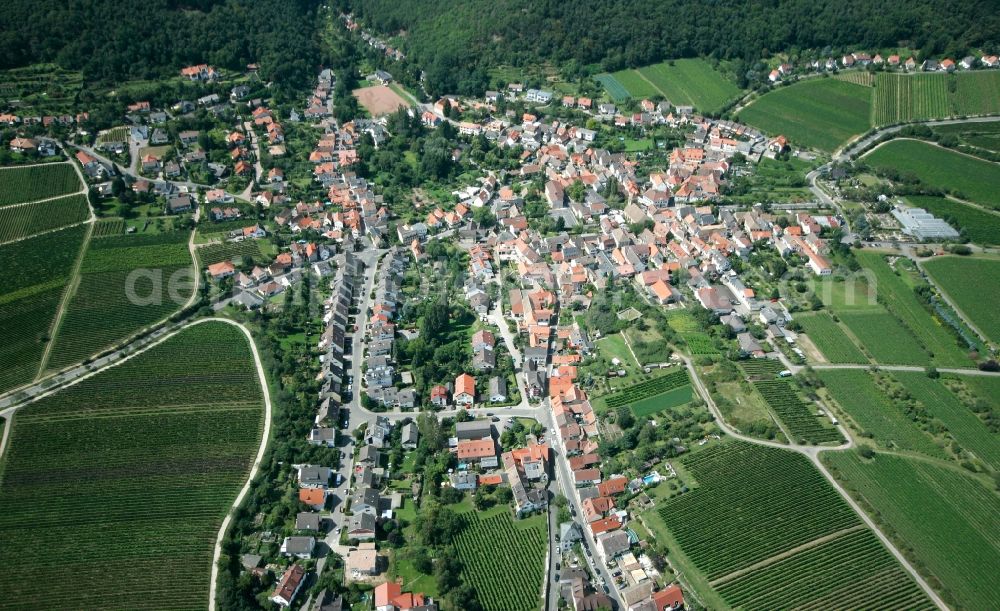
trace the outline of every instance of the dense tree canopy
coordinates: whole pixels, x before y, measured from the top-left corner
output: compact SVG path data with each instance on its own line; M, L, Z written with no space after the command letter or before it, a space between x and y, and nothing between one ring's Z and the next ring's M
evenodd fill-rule
M0 22L0 68L11 68L42 61L53 61L66 68L83 70L85 77L93 81L114 83L129 79L150 79L177 74L181 66L205 62L223 68L242 70L250 62L260 63L262 77L284 84L303 85L313 79L321 58L316 30L316 11L318 0L126 0L8 0L4 5L4 15Z
M600 69L611 70L657 62L664 59L693 56L712 56L750 62L777 51L855 47L867 49L905 44L926 53L959 55L971 47L1000 41L1000 18L991 0L923 2L916 0L769 0L750 3L742 0L579 0L571 2L557 0L340 0L341 5L384 34L405 33L401 44L424 69L430 89L465 93L486 82L485 69L503 63L524 64L550 60L577 67L599 64Z

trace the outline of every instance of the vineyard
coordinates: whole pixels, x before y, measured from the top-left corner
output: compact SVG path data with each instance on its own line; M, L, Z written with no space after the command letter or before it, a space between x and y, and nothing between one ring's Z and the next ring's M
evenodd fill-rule
M124 235L125 231L125 223L124 219L118 218L108 218L106 219L100 219L94 224L94 228L92 234L92 238L100 238Z
M946 457L941 448L936 445L931 437L919 429L894 401L890 400L876 384L874 378L866 370L821 370L820 376L830 393L843 410L848 413L864 433L870 434L881 443L901 449L914 451L940 458Z
M878 453L873 460L862 460L856 453L835 453L823 457L833 472L855 490L891 533L906 543L918 568L953 609L1000 609L1000 591L996 587L996 567L1000 565L1000 540L995 522L1000 512L1000 497L968 475L928 462Z
M739 112L738 119L771 135L783 134L799 146L810 147L825 151L833 151L853 137L867 131L870 126L872 88L829 78L808 79L788 86L779 87L758 98Z
M646 77L664 97L674 105L690 105L703 112L714 113L722 109L727 103L740 95L740 89L708 62L699 58L689 58L664 62L638 69L639 73Z
M225 323L199 324L132 359L21 409L13 422L0 493L0 563L17 569L0 574L1 608L64 608L196 609L206 607L213 546L218 529L249 470L263 427L262 395L247 340L241 331ZM93 586L112 577L114 588Z
M813 402L802 399L787 379L754 382L753 385L769 406L783 423L793 439L800 442L817 443L841 443L843 439L836 428L824 426L820 416L815 415L817 407Z
M761 379L771 379L784 369L784 365L780 361L772 359L752 359L738 362L738 366L748 378Z
M186 271L192 269L186 242L188 235L185 231L161 234L108 237L92 241L83 260L79 285L70 301L55 338L49 366L58 369L78 362L115 344L143 328L164 318L180 308L191 295L193 276Z
M764 609L791 608L841 609L848 598L852 608L925 608L930 604L898 565L805 457L794 453L732 441L690 455L682 461L700 487L659 504L658 513L685 554L731 606ZM802 546L800 550L785 557L775 557ZM760 563L764 564L742 573L734 573ZM827 562L830 557L840 558L840 562ZM871 571L854 568L871 567Z
M918 398L932 415L942 421L959 444L995 469L1000 469L1000 437L990 431L974 412L938 380L931 379L922 372L894 372L893 377L900 381L911 395Z
M34 166L0 168L0 206L32 201L69 194L79 191L81 186L76 172L70 163L56 163Z
M909 75L881 73L876 76L875 91L872 106L872 123L877 126L887 125L918 120L943 118L953 114L948 87L948 79L956 77L939 74L915 74Z
M690 380L687 371L679 368L675 371L653 379L641 382L625 388L605 398L605 402L608 407L614 409L619 407L636 403L640 401L690 384Z
M594 79L605 88L614 101L620 102L630 97L629 91L612 75L608 73L596 75Z
M912 288L890 268L887 262L878 253L862 252L856 255L862 266L874 273L877 281L879 300L884 303L890 312L900 319L917 339L933 356L934 362L939 365L968 366L972 364L967 354L957 344L954 338L932 317L918 300ZM885 330L881 337L886 337Z
M981 71L968 74L958 75L956 90L953 97L956 114L963 116L990 114L1000 114L1000 72L995 71Z
M1000 342L1000 315L993 300L981 298L985 295L1000 295L1000 261L992 259L949 257L937 257L924 263L924 268L933 278L935 282L976 326L990 339L995 342Z
M85 195L72 195L66 197L35 203L0 208L0 242L6 242L85 221L89 216L89 209Z
M765 567L733 579L717 587L718 592L732 607L769 609L788 608L805 608L834 611L851 608L863 608L874 604L880 609L914 610L935 608L906 572L882 546L881 542L868 529L858 529L791 555ZM860 574L867 578L866 583L858 584L855 577Z
M681 336L688 348L689 352L693 356L711 356L721 354L710 336L702 332L690 332L688 333L682 333Z
M485 611L533 611L539 608L541 581L545 573L544 568L546 541L544 517L535 517L515 523L506 507L500 512L483 519L475 512L463 514L463 528L454 536L454 544L463 566L463 579L474 587Z
M1000 164L970 156L922 141L903 139L897 139L877 147L862 157L866 162L875 167L893 168L904 174L914 174L926 185L948 191L957 197L991 208L1000 210Z
M802 315L797 318L808 337L831 363L867 363L868 359L836 323L827 312L817 312Z
M86 230L82 225L0 246L0 276L4 289L0 296L0 336L4 340L0 348L0 391L31 381L37 373L49 334L51 325L70 273L82 245Z
M926 365L930 361L930 357L908 329L892 314L880 307L876 309L869 309L854 311L845 311L839 314L841 320L867 349L872 355L875 361L882 364L917 365ZM892 342L885 341L887 337L892 337Z
M837 73L833 78L850 83L868 87L874 86L875 82L875 78L874 74L866 71L855 70Z
M244 240L239 242L226 242L201 246L198 250L198 256L202 266L205 266L238 258L242 259L248 256L258 261L263 257L258 240Z

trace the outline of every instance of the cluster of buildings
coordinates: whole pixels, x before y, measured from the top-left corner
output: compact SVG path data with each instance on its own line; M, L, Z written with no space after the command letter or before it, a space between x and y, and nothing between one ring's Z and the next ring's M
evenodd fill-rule
M386 57L396 61L402 61L406 56L400 50L393 47L381 39L365 29L354 19L352 14L348 13L346 14L341 14L340 18L346 28L352 32L359 32L363 41L373 48L384 53Z
M956 61L950 58L928 59L918 62L914 55L904 59L898 54L883 55L879 53L872 54L865 52L852 52L841 56L814 60L806 64L812 71L835 71L840 69L861 68L876 66L881 68L911 72L919 70L925 72L953 72L959 69L964 70L1000 68L1000 58L995 55L983 54L980 58L970 55ZM784 62L770 72L768 78L772 82L779 82L794 72L794 66L790 63Z
M409 409L418 405L418 398L409 373L397 376L407 384L401 388L396 382L397 372L393 355L396 331L397 310L402 304L401 281L407 262L405 249L391 248L383 258L377 272L371 314L367 322L368 351L364 375L365 393L370 400L384 407Z

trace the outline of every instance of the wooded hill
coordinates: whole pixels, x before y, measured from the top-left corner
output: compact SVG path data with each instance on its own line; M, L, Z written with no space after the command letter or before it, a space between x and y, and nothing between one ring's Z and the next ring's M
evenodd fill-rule
M812 49L837 53L839 49L865 50L904 45L932 56L963 56L970 48L1000 43L1000 17L992 0L943 0L931 3L918 0L770 0L759 1L725 0L511 0L338 0L338 7L350 11L382 36L404 33L399 44L425 71L432 90L472 93L487 80L484 69L501 64L521 65L549 61L560 63L568 77L585 65L598 64L603 72L645 65L672 58L707 56L737 60L745 67L776 52Z
M130 79L151 79L177 75L180 67L191 64L206 63L222 68L244 70L248 63L259 62L262 78L283 84L306 85L314 79L321 57L316 35L316 11L320 0L95 0L68 2L64 0L6 0L0 22L0 69L17 67L39 62L54 62L67 69L81 70L90 82L115 83Z

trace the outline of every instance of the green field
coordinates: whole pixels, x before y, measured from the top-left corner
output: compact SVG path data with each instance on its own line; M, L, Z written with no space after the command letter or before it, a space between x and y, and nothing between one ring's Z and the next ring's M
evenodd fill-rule
M984 149L996 153L1000 153L1000 120L972 122L933 126L933 132L942 135L953 135L963 144Z
M753 382L753 386L784 425L793 440L798 443L841 443L843 439L838 430L831 425L825 416L817 416L818 406L813 402L800 397L788 379L774 379Z
M865 370L855 369L818 371L820 377L833 397L843 410L851 416L863 433L868 433L885 446L918 452L938 458L946 458L944 451L936 444L930 435L922 431L898 405L887 397L877 385L872 375Z
M1000 260L994 259L950 257L934 258L923 263L923 267L969 319L993 342L1000 342L1000 316L994 298L1000 294Z
M547 541L545 516L536 516L514 522L509 509L505 508L485 518L480 518L478 512L462 513L463 527L454 537L454 546L463 565L462 577L475 588L484 611L534 611L540 607L539 592L545 572L544 564Z
M207 245L198 248L197 253L201 265L205 266L237 258L249 257L258 262L263 262L263 256L260 247L260 240L244 240L239 242L225 242Z
M739 88L704 59L678 59L635 69L621 70L612 74L601 74L594 77L618 103L628 98L640 99L661 96L668 100L675 106L692 106L704 113L716 113L741 93Z
M631 405L631 409L635 415L639 417L648 416L670 408L678 407L691 401L693 394L692 387L688 384L635 402Z
M939 380L930 379L925 373L915 372L894 372L893 377L903 384L909 393L918 399L932 415L943 422L951 434L964 449L971 452L995 469L1000 469L1000 436L990 431L986 424L961 400Z
M4 288L0 295L0 336L4 340L0 346L0 392L28 382L36 376L49 336L54 317L86 234L86 229L82 225L0 246L0 279Z
M809 338L831 363L867 363L868 359L831 317L828 313L824 312L802 314L796 318Z
M1000 566L1000 532L997 528L997 517L1000 513L1000 497L976 480L956 470L937 466L930 462L880 454L870 461L862 460L855 452L824 454L824 459L849 486L858 492L869 507L877 513L877 520L889 527L911 552L917 563L918 569L953 608L974 609L1000 609L1000 591L996 587L996 567Z
M191 295L193 276L184 272L192 267L187 245L188 232L176 232L152 235L130 235L92 240L84 257L79 284L71 300L55 337L48 366L57 369L76 363L125 339L141 329L162 319L179 309Z
M804 456L795 453L738 442L712 446L684 458L681 463L699 484L695 489L658 504L656 512L676 542L671 555L691 564L699 582L708 582L727 604L734 607L770 609L787 608L861 608L916 609L933 608L920 590Z
M630 97L628 89L623 85L612 75L608 73L603 73L594 77L596 81L602 85L606 89L613 100L617 102L620 102Z
M988 246L1000 244L1000 214L992 213L967 204L941 197L931 196L920 196L910 195L905 198L915 206L923 208L937 217L943 219L966 236L972 242Z
M0 242L18 239L85 221L89 216L89 209L85 195L72 195L65 197L34 203L0 208Z
M897 139L880 146L864 156L864 161L875 167L893 168L903 173L916 175L924 184L951 192L954 196L1000 210L1000 164L972 157L921 141Z
M954 115L948 90L948 75L938 74L919 74L879 73L876 77L875 89L872 105L872 124L879 126L924 119L935 119Z
M797 145L831 152L852 138L865 132L871 127L869 119L872 88L833 79L819 78L802 81L789 86L777 88L754 101L739 112L738 120L758 128L771 135L783 134Z
M925 365L930 363L931 358L909 330L894 316L882 307L876 309L850 310L841 312L838 316L851 332L871 354L876 362L884 364L913 365Z
M704 59L679 59L672 62L665 62L645 67L638 70L649 81L675 106L690 105L703 112L716 113L731 101L739 96L741 92L739 88Z
M0 564L18 568L0 574L0 588L6 595L4 606L27 608L70 608L191 609L207 607L212 553L217 532L248 473L260 441L264 415L261 389L246 336L234 326L214 322L196 325L144 353L19 410L14 419L0 485ZM110 587L94 587L113 576Z
M973 365L966 350L960 347L954 337L944 328L942 323L932 316L918 300L914 291L889 265L887 261L880 254L868 251L862 251L855 254L860 264L873 275L877 281L877 290L878 300L907 327L916 339L932 356L933 364L966 367ZM871 350L874 344L865 342L865 346Z
M32 166L0 168L0 206L32 201L69 194L79 191L81 186L78 176L70 163L56 163Z
M876 77L872 109L872 120L875 125L883 125L956 116L995 114L1000 112L1000 73L993 71L976 71L956 74L928 73L903 74L895 73L879 73Z

